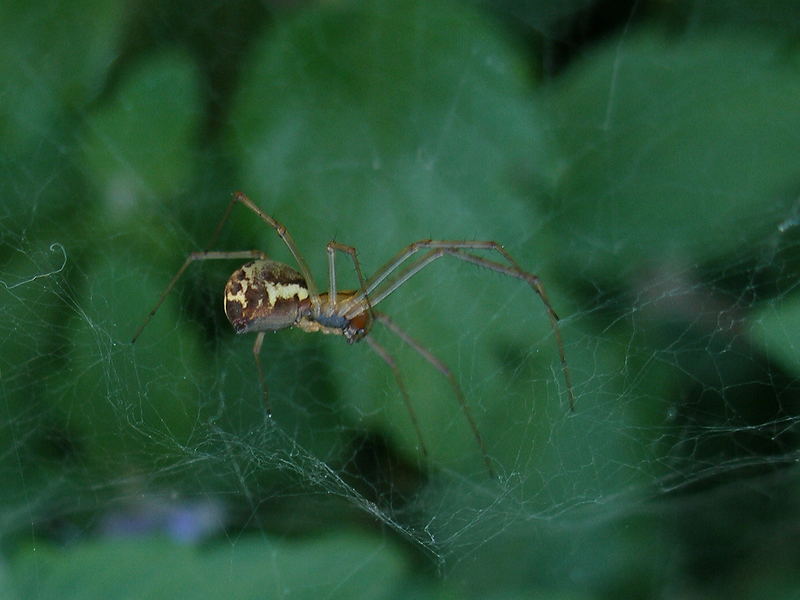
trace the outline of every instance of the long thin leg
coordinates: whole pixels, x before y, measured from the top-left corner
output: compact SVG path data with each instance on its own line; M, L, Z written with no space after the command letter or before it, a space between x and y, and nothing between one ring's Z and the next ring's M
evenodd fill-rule
M272 412L268 394L268 389L266 384L260 359L260 353L265 335L265 331L260 331L257 335L252 350L256 365L259 382L264 398L264 404L268 419L272 417Z
M571 377L566 358L563 341L558 323L559 318L552 308L542 283L538 276L517 269L513 270L495 262L460 251L447 251L451 255L470 263L497 271L526 281L538 294L547 308L552 330L555 337L563 375L568 395L569 409L574 412L575 406L574 392Z
M414 275L433 262L437 259L446 254L446 250L442 248L437 248L428 252L408 265L398 274L381 286L373 286L365 297L369 297L373 306L379 303L394 292ZM341 309L346 316L352 316L357 312L356 307L349 307ZM348 304L353 303L355 298L347 300Z
M263 211L250 200L243 192L236 191L233 196L223 216L213 235L209 246L214 244L230 214L233 206L237 202L248 208L267 224L273 228L292 254L306 282L312 304L315 308L319 308L319 292L311 272L295 243L285 226Z
M256 258L265 259L266 255L262 252L257 250L251 250L247 251L232 251L228 252L212 251L208 251L191 253L173 277L143 322L136 331L130 343L135 343L139 336L160 307L163 302L172 290L179 279L190 264L196 261L208 260L239 259Z
M373 293L387 277L391 275L401 264L418 252L425 249L432 250L427 255L411 264L394 279L380 292L380 299L385 298L409 278L428 264L443 254L450 253L455 250L492 250L499 253L513 266L516 273L538 280L538 277L523 270L504 248L501 244L493 241L431 240L419 240L406 247L367 280L366 286L363 292L348 300L348 307L343 312L348 313L367 295L372 296L373 305L377 304L377 294ZM541 296L548 311L558 318L546 297L542 295L543 289L540 284L533 289ZM508 274L507 267L499 272ZM504 266L492 261L486 261L499 266Z
M367 281L367 286L364 292L356 295L351 299L340 310L343 316L350 317L358 311L359 303L364 297L370 297L371 305L375 306L395 291L415 274L442 256L449 255L468 262L527 282L541 299L547 311L557 344L563 375L567 391L570 410L574 411L575 401L571 378L558 322L559 318L552 307L541 280L534 274L524 271L501 245L492 241L453 241L421 240L410 245L399 253ZM483 249L496 251L512 264L506 265L462 251L464 249ZM381 283L406 260L422 249L430 249L427 253L413 262L381 288Z
M377 354L386 362L391 369L400 390L411 421L414 427L417 436L420 449L423 456L427 457L428 452L422 436L417 417L406 388L401 374L395 360L391 354L377 342L370 337L366 337L365 339L373 350Z
M500 244L490 241L448 240L435 240L427 239L414 242L400 251L368 279L365 294L369 295L390 275L404 262L421 250L428 249L479 249L496 250L509 260L515 267L520 268ZM351 300L355 303L361 300L364 296L360 295Z
M490 477L495 478L495 473L487 452L485 444L470 410L460 386L452 372L444 363L397 325L386 315L379 312L374 312L375 318L401 339L405 343L419 354L443 375L448 381L477 442Z
M395 291L414 275L443 255L451 255L459 259L527 282L541 299L550 317L552 325L558 339L561 339L557 323L559 318L553 309L539 277L534 274L521 270L511 258L513 267L467 253L457 248L439 247L430 251L409 265L397 276L371 296L371 304L375 306ZM343 311L346 316L352 316L353 309L347 309ZM504 256L508 254L503 250Z
M359 294L363 293L366 288L366 282L354 247L345 245L334 241L330 241L327 246L329 275L329 296L328 309L330 315L338 310L336 294L337 290L335 263L335 251L339 251L350 256L352 260L359 282ZM367 309L372 317L372 305L369 296L365 296Z

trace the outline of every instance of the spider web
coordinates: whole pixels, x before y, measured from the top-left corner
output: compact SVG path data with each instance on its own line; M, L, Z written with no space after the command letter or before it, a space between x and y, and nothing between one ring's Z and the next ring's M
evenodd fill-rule
M0 63L9 90L0 97L3 138L0 219L0 375L3 573L0 586L13 597L110 597L129 579L135 597L239 597L522 596L530 593L620 595L754 594L793 588L797 494L797 283L800 214L797 162L800 90L788 3L753 14L747 3L650 5L642 2L617 14L582 1L554 12L531 3L367 2L276 9L245 2L199 12L142 5L127 13L115 2L88 0L67 5L6 3L0 12L9 29ZM412 240L498 240L526 270L539 274L558 315L578 405L570 413L555 340L542 301L523 282L445 257L415 276L379 308L452 369L475 418L497 477L491 478L447 378L378 324L371 335L397 359L429 453L423 454L391 370L368 346L291 330L267 335L261 355L275 418L266 417L251 352L253 336L234 336L221 311L221 289L237 261L193 264L134 346L129 340L188 253L203 249L236 188L288 227L322 289L327 289L327 241L355 245L367 276ZM290 265L291 256L270 227L237 206L215 250L261 250ZM579 34L586 22L613 22L603 42ZM338 257L340 287L358 285L348 257Z

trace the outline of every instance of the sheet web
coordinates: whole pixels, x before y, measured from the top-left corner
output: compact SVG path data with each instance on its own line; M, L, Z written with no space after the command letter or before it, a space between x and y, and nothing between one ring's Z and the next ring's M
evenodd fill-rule
M751 343L752 330L764 327L791 294L793 284L758 309L759 319L746 319L762 286L781 286L783 277L772 274L777 256L793 249L794 242L775 252L792 233L775 231L755 265L751 252L724 266L713 279L693 268L653 270L626 299L597 294L590 307L562 319L579 404L573 416L566 408L562 381L544 314L534 348L503 350L503 360L475 381L475 361L501 320L520 322L519 306L539 306L530 291L490 273L491 285L502 285L507 293L488 317L467 319L450 343L433 345L448 353L499 470L499 482L488 478L461 414L443 381L409 388L419 409L422 433L431 444L435 471L427 487L406 492L401 481L369 482L350 460L368 445L365 422L399 422L409 470L423 467L398 391L385 365L365 348L346 346L336 339L309 342L295 333L267 340L265 363L276 413L275 422L265 421L247 337L214 342L197 357L197 350L175 342L183 328L198 329L183 301L194 293L178 292L165 318L154 321L155 339L133 349L122 335L132 330L130 321L115 322L116 298L98 290L60 241L38 250L21 238L18 245L27 248L4 272L6 345L2 387L12 409L4 427L8 458L28 459L32 440L39 470L59 473L59 477L26 476L6 533L14 532L20 512L39 524L38 503L52 507L50 493L71 493L57 502L53 521L80 519L87 493L99 504L106 527L117 528L141 508L133 499L144 493L169 525L171 510L193 514L196 520L183 534L202 537L227 528L229 496L242 500L247 522L269 530L264 508L301 494L329 496L363 512L444 563L529 520L593 528L595 520L644 509L646 499L707 486L714 490L766 475L779 484L793 476L782 469L795 463L792 379L778 366L762 365L761 349ZM325 369L359 387L372 387L375 400L369 407L332 406L319 392ZM391 306L396 320L410 322L432 299L425 281L405 289L406 299ZM461 265L442 265L428 284L458 288L463 277L473 284L488 277ZM464 458L459 472L437 445L437 438L456 432ZM383 334L382 341L400 355L408 379L428 367ZM654 374L668 390L676 385L682 404L642 387ZM576 335L574 323L606 313L604 330ZM431 425L420 399L444 404L441 430ZM154 348L166 345L175 358L168 365L148 359ZM84 458L91 448L112 446L122 443L113 457ZM549 354L545 369L531 376L529 364L540 352ZM207 268L187 282L213 287ZM188 397L178 411L184 430L171 428L180 394ZM131 275L108 269L108 281L121 283ZM36 335L42 315L49 315L46 336ZM346 351L341 363L329 365L339 345ZM730 281L748 280L743 292L732 292ZM562 399L548 400L538 389L559 393ZM387 461L383 466L396 475L404 469ZM167 386L169 401L156 396L161 386ZM220 306L210 305L204 311L210 319ZM212 328L223 339L226 322ZM644 424L629 414L646 413ZM152 284L141 297L153 299ZM201 483L174 483L188 477ZM76 372L72 384L63 374ZM503 396L487 393L497 386Z
M163 48L118 67L96 102L71 115L70 129L31 147L31 131L20 133L6 159L0 243L0 367L3 511L0 533L12 555L24 548L159 534L184 543L226 547L238 569L254 539L273 550L273 572L288 573L274 544L347 532L365 554L330 578L333 586L361 579L368 556L391 556L385 571L425 578L431 571L477 595L493 589L557 588L566 579L601 589L672 582L678 587L703 587L696 570L724 558L733 573L739 552L753 565L792 543L786 527L796 501L797 358L797 169L785 166L798 141L791 109L774 118L774 98L800 98L792 66L776 59L769 37L731 32L675 40L655 30L630 31L558 75L532 82L520 47L486 14L448 5L411 3L403 9L379 3L367 9L317 9L281 16L242 55L237 93L212 97L228 111L205 149L196 150L205 75L181 49ZM367 276L414 239L498 240L524 268L540 275L558 314L577 404L571 413L555 340L542 302L524 282L446 257L412 278L379 308L451 368L482 434L496 477L490 475L447 378L378 324L371 335L396 358L429 453L424 457L391 369L364 343L347 345L340 338L287 331L267 335L261 355L275 418L267 418L251 352L253 336L234 336L221 310L222 286L238 261L209 261L192 265L134 346L129 340L187 254L203 249L235 188L288 227L323 291L328 286L325 244L332 239L356 247ZM214 250L260 250L294 267L291 256L272 229L238 206ZM348 257L336 256L341 287L357 285ZM742 524L734 538L720 523L734 519ZM352 30L374 34L353 45ZM55 164L67 146L67 166ZM18 54L16 67L33 64Z

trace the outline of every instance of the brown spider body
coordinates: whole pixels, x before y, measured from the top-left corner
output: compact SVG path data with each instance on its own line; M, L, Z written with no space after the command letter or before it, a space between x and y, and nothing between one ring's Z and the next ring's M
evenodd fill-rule
M351 319L336 312L335 307L345 305L346 301L355 296L357 291L338 291L333 307L329 301L328 293L319 294L319 303L316 310L311 300L306 281L299 272L284 264L266 259L260 259L247 263L233 273L227 281L224 292L224 311L236 333L245 333L265 331L275 331L295 326L306 332L317 332L344 336L349 344L362 339L370 329L372 321L368 310L358 311Z
M250 262L235 271L229 278L224 291L224 305L226 316L237 333L281 330L295 325L311 306L307 284L301 274L286 265L273 261L261 259Z
M570 408L574 405L574 395L556 314L537 275L523 270L502 245L494 241L420 239L403 248L380 269L365 280L354 248L331 240L327 245L329 290L321 293L306 262L286 228L259 208L244 193L236 192L212 237L209 247L213 246L234 205L242 204L273 229L291 253L300 271L270 259L260 250L208 251L190 253L133 337L132 342L136 340L189 265L196 261L240 259L250 260L231 275L224 289L224 310L236 333L256 332L253 352L267 416L271 416L266 385L259 357L265 332L295 327L310 333L317 332L342 336L349 344L364 339L392 370L416 432L420 449L427 454L415 413L395 359L383 346L368 335L375 319L446 377L477 442L489 473L494 473L487 451L456 378L447 366L385 315L372 309L417 273L438 259L445 256L523 281L538 295L546 310L556 341ZM337 288L335 258L337 252L348 255L358 277L359 290L341 290ZM480 251L494 252L502 262L479 256Z

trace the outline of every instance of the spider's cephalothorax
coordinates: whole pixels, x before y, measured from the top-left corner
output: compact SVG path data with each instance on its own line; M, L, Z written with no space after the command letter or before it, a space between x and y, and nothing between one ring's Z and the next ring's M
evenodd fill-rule
M371 312L368 307L363 307L352 316L344 316L335 309L325 310L325 306L329 306L329 293L322 293L320 297L321 311L315 317L313 309L306 319L301 319L297 326L307 332L314 332L331 333L344 336L348 343L354 343L364 338L370 330L372 323ZM346 306L347 301L356 296L357 291L341 291L336 294L335 306Z
M355 296L356 291L338 291L335 302L332 306L327 293L320 294L317 307L312 303L306 281L301 274L287 265L266 259L260 259L246 263L230 276L224 290L224 307L226 315L236 333L243 333L278 330L296 326L307 332L318 332L341 335L350 343L360 340L367 334L371 325L369 311L357 312L351 319L336 312L335 306L344 306L347 300Z

